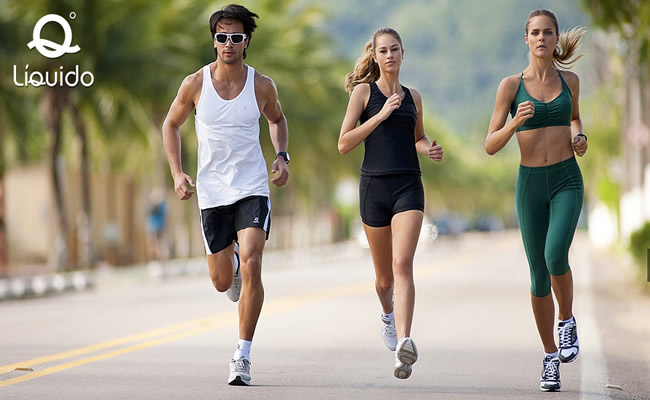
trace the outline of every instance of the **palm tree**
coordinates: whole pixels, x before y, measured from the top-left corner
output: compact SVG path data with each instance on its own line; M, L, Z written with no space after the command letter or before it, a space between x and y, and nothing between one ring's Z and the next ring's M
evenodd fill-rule
M0 278L7 276L8 270L7 238L5 217L7 214L5 206L5 174L10 165L17 159L22 160L28 160L33 153L29 148L32 142L30 132L31 124L34 119L30 110L35 109L35 92L31 90L19 90L14 84L10 76L6 74L0 74L0 81ZM14 57L20 44L15 41L9 40L3 40L0 49L0 63L4 66L19 63L20 57ZM7 38L12 37L21 27L4 13L0 17L0 36ZM11 157L8 151L11 147L17 149Z
M43 71L56 71L60 65L66 72L79 65L81 71L91 71L95 78L93 87L41 86L40 110L47 129L52 136L49 160L50 175L57 214L56 233L56 263L59 270L67 268L68 258L65 238L68 231L68 219L61 179L61 147L64 133L63 116L69 114L80 144L80 164L82 188L82 212L78 228L89 233L92 228L90 190L90 133L94 132L108 147L108 151L117 144L114 155L117 163L124 158L123 144L135 142L147 147L148 133L154 131L154 123L148 112L161 104L170 87L165 79L176 66L164 58L172 51L180 49L177 43L160 40L169 34L161 28L174 32L181 25L191 35L196 24L193 18L205 9L201 1L188 6L179 1L170 0L155 2L144 0L127 1L109 0L101 2L77 0L61 1L40 1L8 5L0 3L9 15L26 27L33 27L37 19L46 14L56 14L68 17L73 10L76 15L75 21L69 21L73 32L73 43L80 46L81 52L52 60L30 53L30 70ZM84 258L90 266L94 263L92 236L86 233L87 242L82 244Z

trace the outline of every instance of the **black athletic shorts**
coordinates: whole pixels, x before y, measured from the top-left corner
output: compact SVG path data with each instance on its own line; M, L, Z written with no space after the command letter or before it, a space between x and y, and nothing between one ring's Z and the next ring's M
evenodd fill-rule
M412 210L417 210L424 211L424 191L420 175L401 175L367 176L360 176L360 213L363 223L372 227L382 227L390 225L393 216L401 212Z
M243 229L251 227L258 227L262 229L266 232L266 239L268 240L270 229L270 212L271 208L270 199L264 196L250 196L234 203L234 204L205 209L201 209L201 222L205 248L208 255L217 253L232 244L237 238L237 232Z

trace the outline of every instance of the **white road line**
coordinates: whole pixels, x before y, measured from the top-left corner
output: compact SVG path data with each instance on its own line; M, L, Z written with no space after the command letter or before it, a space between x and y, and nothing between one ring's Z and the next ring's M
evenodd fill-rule
M595 316L595 309L594 305L592 261L590 255L588 243L584 241L579 247L585 251L578 251L575 258L585 262L573 271L577 276L576 282L578 287L582 289L576 292L576 319L578 323L578 330L580 346L580 362L581 368L580 399L610 399L606 387L608 374L606 362L602 351L601 336Z

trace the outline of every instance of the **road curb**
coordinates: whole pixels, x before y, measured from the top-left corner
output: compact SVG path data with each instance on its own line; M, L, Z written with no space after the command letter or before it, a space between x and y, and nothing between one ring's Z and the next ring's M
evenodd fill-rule
M113 268L107 272L100 269L89 271L78 271L66 273L31 276L22 276L0 279L0 302L13 299L25 299L56 295L68 292L80 292L100 285L112 276L122 280L144 281L149 280L165 280L185 276L194 276L208 273L206 258L202 256L193 258L177 259L162 261L152 261L148 263L124 268ZM288 264L302 263L307 266L311 263L317 261L329 260L333 262L344 257L360 257L368 251L352 241L320 246L267 251L264 255L264 262L265 268L276 269Z
M78 271L74 272L24 277L19 277L0 279L0 301L12 299L18 299L34 297L40 297L67 292L80 292L92 288L95 284L94 280L91 273L83 271Z

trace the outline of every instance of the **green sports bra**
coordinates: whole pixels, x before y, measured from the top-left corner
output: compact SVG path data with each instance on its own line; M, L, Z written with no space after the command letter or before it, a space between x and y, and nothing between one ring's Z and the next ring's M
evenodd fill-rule
M526 121L517 131L523 131L552 126L570 126L572 114L572 93L558 70L562 85L561 93L555 98L549 102L542 102L529 95L523 83L523 71L520 77L520 81L518 89L510 109L510 115L514 118L519 104L525 101L533 101L535 109L534 116Z

